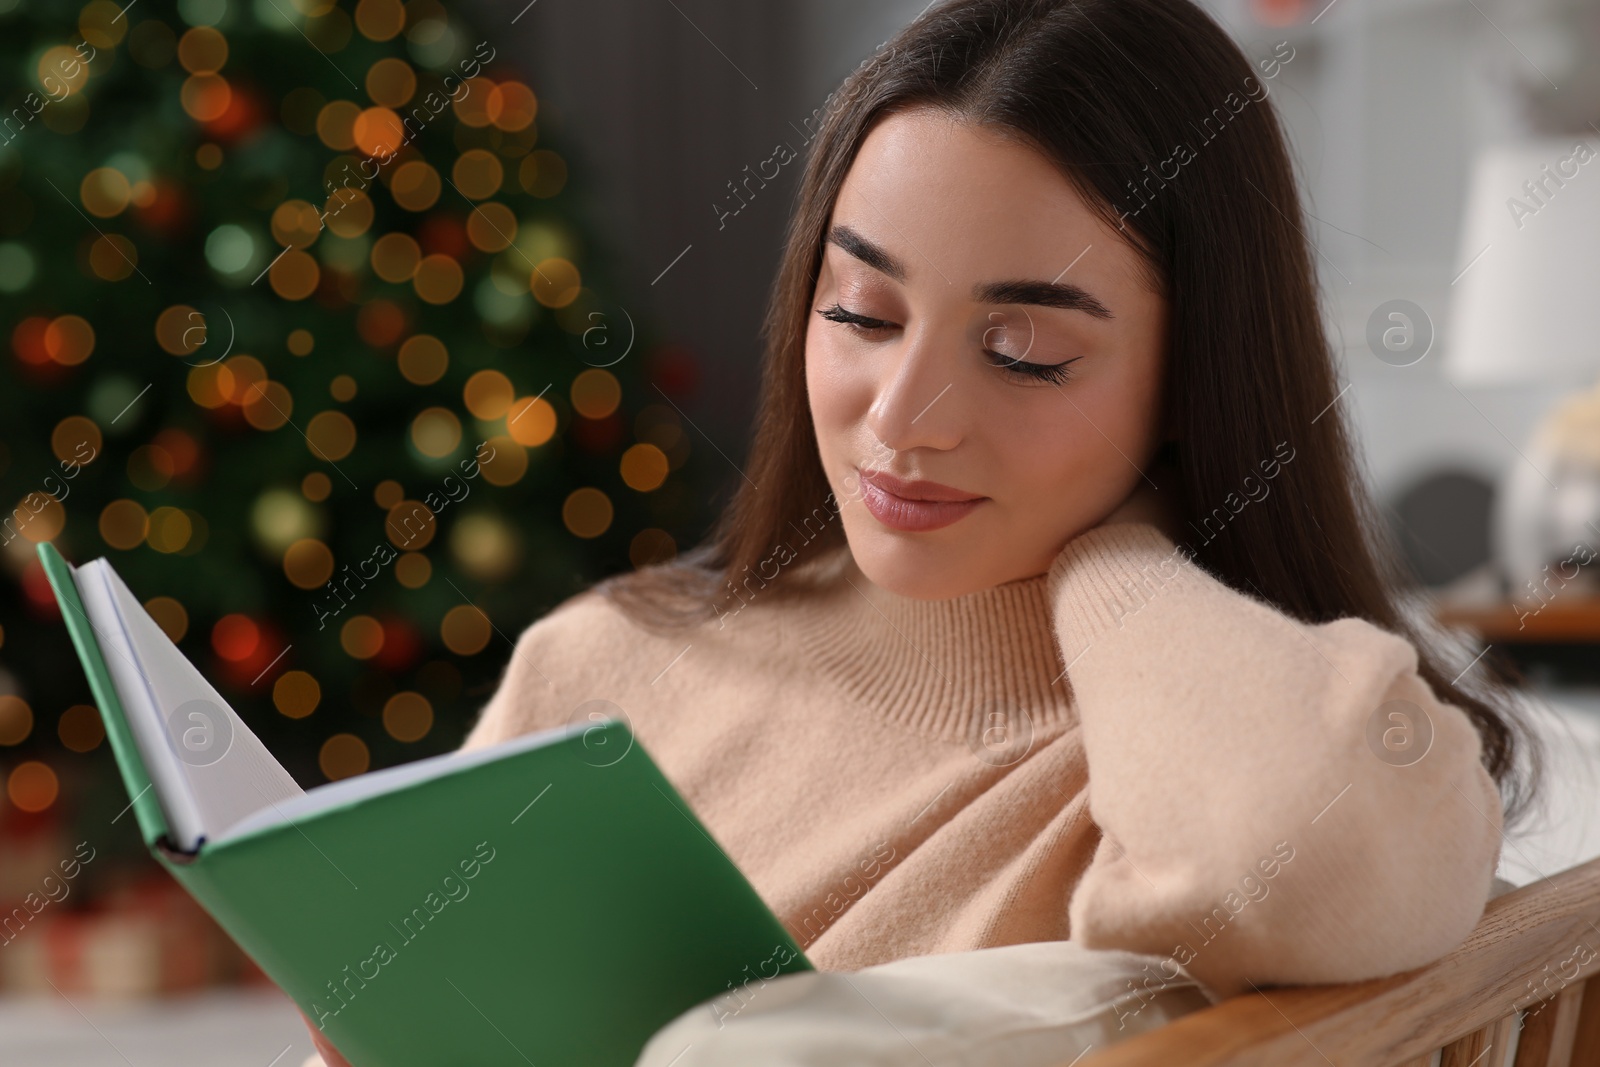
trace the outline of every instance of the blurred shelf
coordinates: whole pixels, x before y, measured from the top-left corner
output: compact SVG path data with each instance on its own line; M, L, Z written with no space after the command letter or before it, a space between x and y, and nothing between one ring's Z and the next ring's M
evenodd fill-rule
M1600 644L1600 598L1585 598L1554 602L1535 612L1520 611L1511 605L1480 606L1441 604L1436 608L1436 618L1444 625L1469 629L1491 644Z

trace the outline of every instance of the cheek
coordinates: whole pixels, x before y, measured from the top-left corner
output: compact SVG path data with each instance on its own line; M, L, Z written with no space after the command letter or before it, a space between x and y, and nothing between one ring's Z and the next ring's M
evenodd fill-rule
M852 359L849 347L821 329L808 329L805 348L805 364L808 401L820 448L825 461L832 455L835 442L844 436L863 418L871 402L870 382L860 374L860 361Z
M1012 498L1030 501L1056 523L1072 526L1094 522L1121 502L1140 479L1138 461L1147 452L1154 422L1142 383L1083 383L1075 392L1069 384L1066 393L1046 390L1037 405L1013 403L1007 417L992 420L1000 452L1008 457L1000 466L1010 473Z

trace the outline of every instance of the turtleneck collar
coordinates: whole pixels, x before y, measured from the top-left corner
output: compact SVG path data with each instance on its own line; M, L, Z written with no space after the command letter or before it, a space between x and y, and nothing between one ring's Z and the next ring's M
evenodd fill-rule
M791 600L788 610L807 660L834 680L843 690L887 719L931 737L982 744L993 754L997 739L1008 734L1014 746L1023 733L1051 732L1076 722L1070 687L1056 644L1046 574L1012 581L953 599L923 600L899 595L875 585L862 573L847 546L840 546L805 568L806 593Z

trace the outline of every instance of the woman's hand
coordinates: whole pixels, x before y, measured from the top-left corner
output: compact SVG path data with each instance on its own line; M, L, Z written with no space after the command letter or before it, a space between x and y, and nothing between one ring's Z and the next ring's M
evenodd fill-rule
M328 1041L323 1033L302 1013L302 1017L305 1021L316 1049L327 1067L351 1067L348 1062Z

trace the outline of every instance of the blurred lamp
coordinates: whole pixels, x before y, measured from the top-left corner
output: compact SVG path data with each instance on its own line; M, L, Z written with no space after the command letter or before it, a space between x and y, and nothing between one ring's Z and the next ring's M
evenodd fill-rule
M1578 543L1600 550L1600 394L1594 387L1600 371L1600 290L1600 151L1575 135L1491 146L1478 156L1469 186L1443 365L1446 377L1462 387L1540 385L1583 390L1565 398L1541 424L1502 482L1496 509L1494 546L1518 605L1535 611L1577 577L1574 566L1564 565Z

